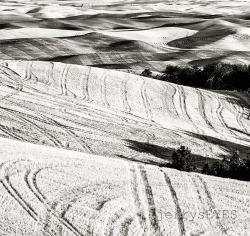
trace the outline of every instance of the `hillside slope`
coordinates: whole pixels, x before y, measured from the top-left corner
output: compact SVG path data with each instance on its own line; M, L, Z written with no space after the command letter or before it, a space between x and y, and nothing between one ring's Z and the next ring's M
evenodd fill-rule
M33 1L25 0L15 4L11 1L4 1L0 7L0 58L6 60L46 60L97 67L139 72L147 68L156 71L163 71L167 64L175 64L183 66L190 65L202 66L209 63L217 62L249 64L250 54L250 48L249 39L250 35L249 26L249 15L250 5L248 1L216 1L212 0L206 1L167 1L159 0L143 1L139 0L127 1L120 0L100 1L65 1L55 0Z
M126 158L160 163L165 162L179 145L185 145L190 147L195 155L216 158L231 154L234 150L239 150L245 157L250 151L250 137L249 102L235 93L222 93L187 87L146 78L122 72L60 63L19 61L2 61L0 66L1 86L1 107L0 127L1 136L10 137L15 139L82 151L101 155Z
M217 235L250 236L250 183L198 174L205 162L212 163L225 157L231 157L236 150L240 151L240 157L250 157L250 98L241 93L232 91L213 91L187 87L139 76L144 69L150 69L154 75L164 70L168 64L183 66L203 66L209 63L218 62L249 64L250 60L250 5L248 1L184 0L172 1L155 0L2 0L0 4L0 236L188 236L212 236ZM172 159L172 155L182 144L190 149L198 168L197 172L188 173L166 168Z
M249 234L250 183L213 177L192 173L185 173L170 169L87 154L36 145L0 138L0 152L5 154L1 156L0 167L0 216L0 235L38 236L43 235L60 235L64 236L79 235L157 235L236 235L243 236Z

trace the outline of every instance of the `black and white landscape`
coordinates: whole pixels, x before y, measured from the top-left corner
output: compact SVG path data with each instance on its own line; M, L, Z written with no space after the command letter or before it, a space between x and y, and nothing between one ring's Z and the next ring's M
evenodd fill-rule
M87 235L102 236L119 235L144 236L212 236L217 235L250 236L250 106L250 2L246 0L184 0L179 1L151 0L93 0L2 0L0 4L0 236L83 236Z

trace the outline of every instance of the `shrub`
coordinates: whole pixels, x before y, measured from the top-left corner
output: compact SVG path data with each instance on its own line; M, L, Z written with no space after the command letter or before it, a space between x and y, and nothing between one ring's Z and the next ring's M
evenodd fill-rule
M202 171L200 171L204 174L210 174L211 172L211 171L210 167L208 163L206 163L203 167Z
M211 168L207 162L203 167L202 172L204 174L206 174L213 175L221 177L233 178L236 179L249 181L250 179L250 159L244 159L240 158L239 152L235 151L230 159L225 158L224 157L222 161L216 161L212 164Z
M151 69L146 69L140 74L143 76L147 77L151 77L152 73L150 70Z
M179 170L186 171L191 172L189 171L194 171L196 168L195 160L193 156L191 155L191 151L187 148L185 146L181 146L177 151L172 154L172 158L173 162L172 163L172 167L177 169Z

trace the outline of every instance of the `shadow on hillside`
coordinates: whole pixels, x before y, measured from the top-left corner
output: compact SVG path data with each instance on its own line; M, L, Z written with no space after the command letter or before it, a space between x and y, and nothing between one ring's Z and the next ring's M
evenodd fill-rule
M148 164L157 166L161 166L162 164L162 163L150 160L146 160L138 159L133 158L133 159L120 154L116 156L118 156L118 157L127 161L136 162L144 164ZM166 166L170 163L166 162L163 162L165 163L162 165Z
M250 134L241 130L231 127L228 127L234 131L238 132L247 136L250 138ZM250 140L245 140L248 141Z
M172 163L172 155L176 150L177 149L160 146L154 144L150 144L145 142L141 142L132 140L124 140L128 143L128 147L133 150L142 153L146 153L151 155L160 159L159 162L160 163L151 161L153 163L142 161L141 162L149 164L158 165L159 165L164 161ZM195 157L197 166L198 169L202 168L206 162L210 163L214 163L215 159L210 158L199 155L191 154ZM124 158L128 160L132 160L123 156L121 157Z
M242 153L250 153L250 147L240 144L225 140L210 136L206 135L201 135L191 132L185 132L185 134L190 135L188 136L194 137L198 139L200 139L208 143L209 143L222 146L225 150L226 151L232 153L236 150L240 151ZM249 140L244 140L247 141Z

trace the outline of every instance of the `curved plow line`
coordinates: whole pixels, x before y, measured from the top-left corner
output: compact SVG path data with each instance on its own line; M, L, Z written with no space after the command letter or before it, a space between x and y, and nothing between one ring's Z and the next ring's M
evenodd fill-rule
M113 228L112 235L128 235L129 229L129 228L131 225L134 219L134 215L130 212L126 214L121 217Z
M105 223L104 230L104 235L110 236L113 235L118 235L114 233L114 231L119 225L119 220L123 217L125 212L126 212L127 209L123 207L122 207L120 208L114 212L112 212L112 215L108 217L108 218Z
M74 132L70 130L63 125L56 121L42 114L36 110L35 109L27 108L39 116L44 118L44 120L43 120L38 117L36 117L36 118L30 115L26 114L24 115L27 117L31 118L40 122L45 123L45 119L46 120L48 121L46 123L50 125L56 126L60 128L65 132L69 134L69 136L71 136L85 151L89 153L93 153L93 152L89 146L88 146L86 142L83 141L79 138L77 136ZM45 130L46 135L44 136L48 136L48 135L53 138L55 142L57 142L57 145L55 146L63 147L65 147L50 135L46 133L46 131ZM15 113L19 113L22 117L23 115L21 112L15 111ZM13 103L15 104L15 102L10 102Z
M140 226L141 230L147 235L148 235L150 227L149 225L149 221L147 218L145 207L143 204L144 200L141 192L142 192L140 184L140 181L136 172L136 165L131 163L129 167L130 186L131 188L132 196L134 203L135 209L135 213L138 219Z
M96 221L94 223L92 220L92 223L88 225L88 232L91 232L91 235L97 236L102 235L112 235L114 222L116 222L120 217L121 214L122 216L124 211L125 212L127 208L127 201L125 204L123 199L120 199L119 197L104 202L99 210L99 214L95 215L92 219Z
M144 193L146 198L147 204L147 211L150 223L150 226L152 230L151 235L153 232L153 235L160 235L160 233L158 221L154 199L153 192L148 180L146 171L143 165L139 165L139 171L141 179L143 183L144 188Z
M67 95L67 93L66 80L69 68L70 65L68 64L66 65L65 65L59 78L59 86L61 93L59 94L63 95Z
M44 121L38 118L34 118L33 116L26 114L25 115L22 113L18 111L14 110L8 108L0 107L0 109L2 108L6 112L13 116L19 117L18 118L18 119L25 123L27 122L28 123L32 126L35 126L38 131L43 134L52 142L57 146L61 146L61 144L55 139L50 135L45 132L47 131L45 131L38 126L33 122L27 119L27 117L32 118L30 119L36 120L42 122ZM13 102L12 102L10 103L15 103ZM15 113L15 115L12 114Z
M18 90L23 87L22 86L23 82L20 75L14 71L9 68L7 63L4 64L6 65L0 65L0 70L3 74L5 76L10 80L13 81L12 78L14 78L15 82L16 89Z
M230 109L226 109L228 110L233 114L235 112L237 113L236 117L236 120L239 127L244 129L243 125L242 124L241 122L240 124L239 116L240 116L239 112L237 112L236 105L233 105L231 101L230 102L229 98L226 98L226 100L230 106ZM238 136L236 132L235 131L230 129L226 123L226 126L231 132L234 136Z
M88 145L76 136L73 131L69 130L70 129L63 127L65 126L52 119L46 116L41 114L41 113L38 114L38 112L32 109L29 110L31 110L39 115L40 116L44 117L45 120L47 120L47 124L53 125L58 127L60 128L71 136L84 150L89 153L93 153L93 152ZM44 123L44 120L37 118L34 119ZM29 118L34 118L34 117L27 115L25 115L31 117ZM60 144L59 146L62 147L64 146Z
M82 189L75 192L73 192L67 193L56 198L57 199L47 204L50 204L52 209L56 210L56 208L59 208L61 211L60 215L62 216L60 217L65 217L67 213L74 205L78 201L83 197L83 190L87 191L89 190L86 190L91 188L88 186L85 186L81 188ZM100 186L100 184L94 184L90 187L93 188L95 188ZM92 210L93 211L98 211L96 210L91 208L85 207ZM58 202L60 199L60 203ZM45 200L47 199L45 198L44 198ZM100 207L99 211L101 209ZM37 190L38 192L38 187Z
M150 143L150 140L155 140L155 135L152 133L150 133L146 131L142 130L141 133L143 133L146 137L146 142L149 143Z
M71 128L69 127L65 127L65 126L50 118L46 116L39 112L39 114L36 109L26 108L33 112L37 114L39 116L34 118L33 116L26 114L25 115L25 116L37 121L45 123L46 119L47 120L46 124L56 126L62 129L66 132L77 141L85 151L89 153L93 153L93 152L89 146L83 141L76 136L73 132L74 131L68 130ZM149 142L149 140L153 140L155 139L155 135L146 131L141 131L146 137L146 141ZM99 131L107 133L111 135L112 136L113 136L115 135L111 133L107 131L103 131L102 129L98 129ZM159 127L159 130L161 130L165 131L165 129L160 129ZM16 104L15 102L11 101L11 103ZM16 112L22 114L21 112L15 111ZM39 118L39 117L43 117L44 119ZM126 123L125 123L121 125L126 125ZM115 136L116 137L120 137L116 135ZM71 121L73 120L69 120L67 121ZM78 124L82 125L81 123ZM82 130L83 129L79 130L82 131ZM95 129L96 131L96 128ZM62 145L61 146L62 148Z
M53 62L49 62L49 66L47 70L47 74L48 82L47 80L46 84L51 85L54 83L55 85L55 80L53 74L54 68L54 64Z
M174 89L174 93L171 96L171 102L172 104L174 109L169 108L168 104L170 103L168 102L167 102L164 95L163 96L163 103L164 105L170 113L174 113L178 118L179 116L179 115L176 109L174 102L174 96L175 96L177 91L175 87L174 86L170 84L170 86ZM164 88L163 94L167 94L168 92L168 90L166 86L164 84L163 86L163 90Z
M243 128L243 129L247 134L248 132L248 131L241 119L243 118L244 110L244 109L240 103L238 102L237 102L239 109L237 113L237 120L241 128ZM235 106L236 112L237 110Z
M185 116L189 119L188 120L190 124L190 118L187 113L186 106L186 100L185 102L186 96L183 90L182 86L177 85L179 98L180 105L182 112L183 116Z
M178 198L173 186L169 177L162 169L159 170L163 173L164 179L167 185L168 186L171 193L172 198L174 203L176 212L178 216L178 224L180 236L185 236L186 234L185 227L184 223L183 216L179 203Z
M197 183L195 178L192 176L190 176L191 180L192 181L197 193L200 203L204 212L207 210L204 205L204 202L202 200L203 195L200 191ZM212 226L212 222L210 218L211 217L208 217L209 225L210 223L210 228L214 234L213 229L215 228L211 227Z
M129 228L132 224L134 220L133 218L127 218L122 224L122 228L120 230L121 235L129 235Z
M47 216L45 222L44 229L48 229L47 228L49 225L49 221L52 216L53 216L65 227L75 235L79 236L83 236L82 235L78 230L78 229L73 226L69 221L65 219L58 213L48 204L46 199L44 195L42 194L41 193L37 185L36 180L36 178L37 174L43 169L39 169L35 171L33 171L35 170L26 172L25 177L25 181L28 187L37 199L43 204L46 209Z
M178 118L179 116L179 118L183 116L181 115L182 111L182 106L180 97L180 93L178 85L175 86L171 85L175 90L173 95L172 96L173 106L175 109L175 111L177 115ZM177 98L176 100L179 101L179 105L181 110L181 112L180 114L176 108L177 107L175 103L175 95Z
M22 197L15 188L14 188L9 179L9 176L6 176L5 179L1 180L0 181L4 188L10 195L29 215L34 221L41 225L44 225L45 223L43 221L34 210ZM50 235L56 235L54 230L53 229L49 229L44 233L48 233ZM1 164L0 167L1 168L3 168L5 164ZM14 163L19 161L13 161L15 162L8 161L13 164Z
M85 131L86 133L87 134L93 132L91 133L95 133L100 136L101 135L95 132L97 130L103 133L106 133L117 138L117 137L121 137L108 131L103 130L99 128L84 128L81 123L74 121L74 123L79 125L82 127L80 128L71 128L73 127L63 125L56 121L46 116L42 115L42 113L38 113L37 110L25 107L28 109L36 113L40 116L45 118L47 121L37 118L39 117L33 118L35 117L26 114L26 116L27 116L33 119L44 123L49 125L53 125L62 129L65 131L66 129L68 132L72 132L72 135L77 136L69 129L72 129L80 131ZM85 147L86 150L91 153L92 152L90 147L85 143L86 146ZM66 120L70 122L72 122L72 120L66 118L63 120ZM84 142L80 139L77 139L81 141L82 146ZM16 104L18 104L12 101L11 102L11 103ZM59 118L61 118L60 116ZM124 124L123 125L124 127Z
M241 128L243 128L243 130L247 133L249 132L242 121L243 116L244 112L244 109L242 105L241 105L237 100L235 105L234 103L234 107L237 113L237 121ZM238 110L236 105L236 104L238 105Z
M85 152L92 154L93 152L91 148L90 148L88 144L81 139L72 131L63 127L61 128L67 133L82 147Z
M25 71L24 79L22 80L26 81L31 79L31 70L33 63L32 61L28 61L26 64Z
M13 110L13 111L21 116L25 116L27 118L34 120L38 122L44 123L46 124L51 124L47 122L48 123L45 123L45 121L41 118L37 116L32 115L25 113L25 114L17 110ZM16 106L21 107L21 104L13 101L11 101L9 99L8 103L11 103L15 105ZM28 108L24 106L21 108L26 108L24 109L29 110L33 112L33 114L37 111L34 109ZM11 110L12 109L6 108L7 109ZM30 102L33 104L35 103Z
M53 209L53 211L57 213L58 216L64 220L65 220L71 225L65 217L67 213L80 198L81 200L83 194L82 189L80 192L76 192L76 193L71 192L65 195L57 197L55 201L50 202L52 203L47 202L47 206L49 206L49 209ZM36 177L39 172L44 169L44 168L36 171L34 172L33 170L32 180L29 180L35 183L33 185L35 188L36 186L37 198L39 197L41 201L47 201L46 198L41 192L37 186L36 181ZM91 223L87 225L87 234L89 234L93 235L94 230L92 229L96 226L93 226ZM49 221L51 217L49 213L48 211L46 217L45 223L46 221L45 230L49 225ZM61 210L61 213L55 209L59 206L58 201L60 201L60 205L59 209ZM96 219L96 215L89 217L92 221ZM98 211L91 208L87 208L90 210L95 212L96 213ZM91 187L95 188L101 184L96 184ZM89 186L87 186L83 188L89 188ZM64 171L63 171L61 172L68 173ZM65 205L64 201L65 202L67 203ZM64 204L63 206L62 208L62 204Z
M15 91L6 95L1 97L0 100L1 101L2 101L20 92L18 89L17 91Z
M16 81L16 78L18 78L18 80L21 80L21 76L16 72L8 67L8 63L3 64L5 65L1 64L0 66L0 70L6 75L7 75L12 78L13 76Z
M121 119L118 121L122 120L122 121L127 123L122 123L124 124L128 123L125 121L129 121L129 120L124 118L125 117L120 116L117 114L116 113L116 118L111 112L110 117L112 114L112 118L117 119ZM141 120L140 122L141 126L151 127L152 125L145 123L144 124ZM91 108L91 111L95 112L97 111L99 112L96 114L100 115L95 117L99 117L98 118L102 116L99 114L100 112L98 110ZM74 104L75 107L76 105L79 106L78 110L81 111L82 111L81 108L81 104ZM30 87L27 84L26 87L32 88L30 89L34 90L34 88ZM62 103L66 102L64 101L60 99ZM134 122L129 122L132 124L134 124ZM58 97L54 97L57 99L58 99ZM144 119L140 117L138 117L141 119ZM132 119L130 120L132 121L134 120ZM84 109L86 108L84 107L83 107ZM118 115L119 117L119 118L117 117ZM136 123L138 123L137 120ZM44 92L43 94L45 94ZM12 102L13 104L13 101Z
M61 146L61 144L55 139L45 131L42 129L37 125L33 122L32 122L26 118L24 118L24 115L19 115L21 114L17 115L16 113L21 113L16 111L6 108L2 107L0 107L0 109L1 109L10 114L13 116L13 111L14 111L16 117L18 117L18 119L25 123L27 123L32 126L42 134L46 137L56 146L62 147Z
M77 142L83 149L84 150L88 153L93 153L93 152L89 146L88 146L86 142L82 141L82 139L78 138L78 136L71 130L67 128L63 125L56 121L46 116L42 115L45 119L47 119L48 122L52 122L49 124L56 125L58 127L59 127L63 130Z
M143 103L143 104L145 108L147 119L147 120L152 121L153 121L153 116L152 111L150 107L146 92L146 80L144 79L142 79L143 82L141 88L141 95Z
M136 115L130 114L137 118L140 118L141 120L139 122L133 119L129 118L125 118L122 116L118 114L115 114L115 115L111 113L111 114L106 113L108 111L105 111L105 115L106 114L107 114L114 119L118 120L120 123L125 125L129 122L132 124L138 124L142 126L143 127L152 127L152 125L142 121L142 120L146 120L140 117L134 116ZM93 107L89 108L87 108L91 110L91 112L94 112L98 115L94 115L98 118L103 116L104 115L100 114L100 111L96 109L93 109ZM86 109L86 107L81 105L82 104L77 104L77 105L80 108L76 108L80 111L82 111L82 107L84 109ZM108 122L110 122L110 119L107 119ZM120 122L120 119L123 122L123 123ZM76 106L76 105L75 103L74 106ZM64 102L66 101L61 101ZM66 105L68 105L67 103Z
M3 125L0 125L0 130L8 136L14 139L21 141L26 140L24 141L29 141L25 139L15 134L14 134L2 127L1 126Z
M131 110L131 108L129 104L128 103L128 99L126 87L128 81L127 77L126 80L122 80L121 85L121 91L123 100L124 112L125 112L129 113Z
M219 105L216 111L218 117L222 125L225 129L229 131L229 133L231 133L234 137L235 135L236 134L232 132L232 131L227 125L222 115L222 112L224 108L217 94L216 97Z
M88 84L89 77L91 69L91 67L87 67L87 68L84 74L81 76L80 81L80 87L82 91L82 99L85 101L89 101L89 97Z
M37 214L29 205L26 201L24 201L20 195L16 190L11 184L7 175L5 178L6 179L0 180L0 182L8 193L9 193L11 197L15 199L18 204L28 213L33 220L38 221L39 219L38 215Z
M201 129L197 126L195 124L192 120L189 114L188 114L186 102L186 95L184 90L182 86L177 85L180 89L179 95L179 99L181 106L183 115L187 117L187 120L191 127L193 127L197 130L196 131L198 134L202 132L203 135L204 133L204 131L200 130Z
M233 107L234 109L231 108L231 113L235 112L237 113L236 118L237 122L239 127L243 129L246 133L249 133L242 121L243 113L244 110L241 104L237 101L236 100L236 104L232 104L232 103L227 97L227 100L231 107ZM246 140L238 136L237 131L232 130L234 131L232 131L239 140L246 141Z
M45 122L45 120L44 120L39 117L31 115L26 113L27 114L23 114L22 112L16 110L13 112L20 114L18 115L24 116L30 119L46 124L51 125L51 123L49 122ZM21 107L21 104L10 100L8 100L8 103L11 103L19 107ZM33 112L33 113L37 113L38 112L34 109L28 108L24 106L21 108L26 108L24 109L29 110ZM29 103L33 104L35 103L31 102ZM39 114L37 115L41 116L43 115Z
M110 106L107 100L106 90L106 86L105 85L107 76L105 72L103 72L103 73L100 77L100 92L103 106L107 107L111 107Z
M207 125L214 131L215 131L215 129L212 124L208 119L208 116L206 115L205 108L205 99L202 93L199 89L196 89L196 90L198 94L198 98L199 108L201 112L201 114Z
M204 190L206 194L207 202L210 208L211 209L215 210L216 208L216 207L215 203L214 203L211 195L207 185L203 178L201 176L197 175L198 180L199 179L203 186ZM223 235L227 235L227 231L222 224L220 220L218 214L217 217L217 221L221 231Z

